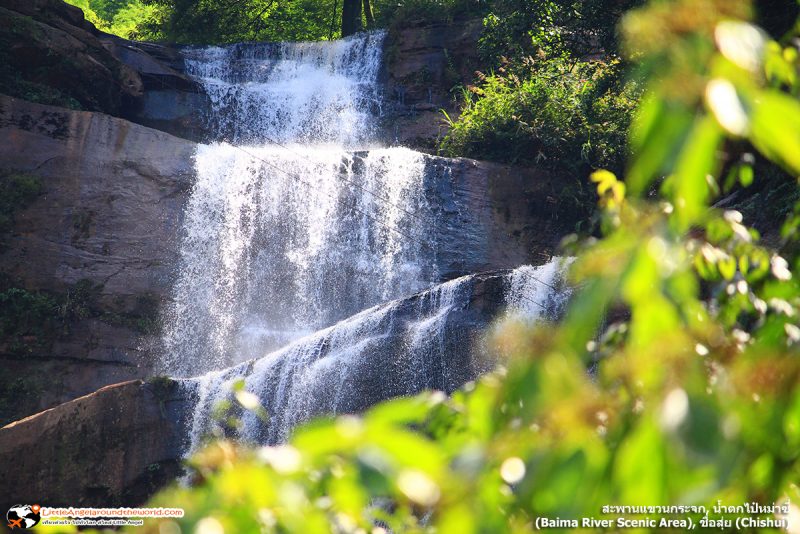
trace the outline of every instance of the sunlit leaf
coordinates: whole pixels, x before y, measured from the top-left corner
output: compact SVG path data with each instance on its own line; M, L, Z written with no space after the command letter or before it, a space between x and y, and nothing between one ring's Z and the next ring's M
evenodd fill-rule
M796 174L800 174L800 102L786 95L773 91L763 91L753 100L752 121L750 138L755 146L766 156L783 165Z

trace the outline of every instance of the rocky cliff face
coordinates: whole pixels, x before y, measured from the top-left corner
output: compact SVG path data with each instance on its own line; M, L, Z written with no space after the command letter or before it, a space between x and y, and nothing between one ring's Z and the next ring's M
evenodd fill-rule
M187 413L186 400L175 383L165 379L150 382L132 381L105 387L93 393L0 428L0 476L9 482L0 489L0 505L7 509L15 503L39 503L50 506L134 506L142 502L159 488L176 477L181 471L180 459L185 442L184 420Z
M114 57L98 38L99 32L83 18L82 11L59 0L2 0L0 7L0 91L13 96L80 109L96 110L118 115L142 96L144 87L138 73Z
M444 280L471 273L513 267L529 263L538 265L549 260L556 250L561 238L573 229L577 220L562 208L565 181L544 171L460 158L445 158L426 156L427 181L436 191L430 195L446 214L435 231L440 247L437 258Z
M183 61L176 48L146 43L137 43L100 32L84 18L81 10L58 0L1 0L0 8L0 92L31 101L77 109L103 112L191 139L200 139L203 135L197 111L207 106L207 98L198 85L182 73Z
M8 297L6 322L0 322L0 358L5 368L0 384L4 399L0 419L6 421L75 397L111 383L149 375L154 355L150 349L157 338L159 306L169 291L184 198L193 181L193 143L107 115L39 105L0 96L0 161L6 174L0 180L12 189L12 177L20 175L37 184L37 194L27 206L17 206L7 215L13 222L1 237L0 268L3 278L0 293ZM37 314L31 325L14 320L27 314Z
M208 137L205 128L204 113L210 104L208 97L197 83L184 74L184 60L177 48L166 45L135 42L104 34L99 39L115 58L127 67L135 71L141 77L143 90L141 96L121 112L120 116L124 117L134 122L170 133L190 140L201 141Z
M468 83L473 77L476 66L477 46L482 28L481 20L472 20L456 24L438 24L421 27L398 29L389 32L384 56L385 76L384 81L387 103L383 124L387 141L422 150L432 151L437 146L438 140L446 134L448 127L442 109L452 118L457 117L458 112L451 89L458 85Z
M14 399L0 404L0 420L9 421L119 381L150 376L158 349L160 308L169 294L175 272L183 208L194 179L193 160L196 144L171 135L99 113L71 111L0 96L0 181L21 174L38 185L37 196L8 214L13 223L2 237L0 252L0 294L14 297L8 315L37 314L34 324L0 323L0 360L8 371L0 381L1 398ZM426 156L427 194L443 210L441 227L436 228L440 265L444 280L472 272L545 261L572 221L557 217L559 181L546 173L463 159L452 160Z

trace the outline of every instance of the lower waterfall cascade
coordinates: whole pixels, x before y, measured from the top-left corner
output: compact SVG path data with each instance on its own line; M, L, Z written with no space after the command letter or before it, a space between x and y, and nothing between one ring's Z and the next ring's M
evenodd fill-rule
M441 228L466 235L465 244L478 232L470 223L467 204L440 197L424 155L406 148L380 146L374 131L382 101L379 81L384 33L374 31L327 43L244 44L183 49L187 71L203 86L212 104L207 120L213 141L198 148L195 158L196 179L184 215L179 268L164 323L162 372L180 379L195 401L189 436L193 450L213 425L214 407L230 396L232 384L243 380L245 390L257 396L270 417L266 423L250 411L240 414L243 424L238 437L251 442L275 444L286 440L295 426L317 415L358 412L381 400L431 389L450 392L494 367L482 334L498 316L511 313L532 321L556 317L569 293L561 278L564 262L558 257L539 267L525 266L498 274L462 276L448 281L442 269Z
M266 426L253 411L242 413L243 426L238 437L249 442L274 444L285 441L293 428L317 415L359 412L380 401L393 397L418 393L427 389L451 392L494 367L495 361L482 336L495 318L505 316L530 322L559 318L571 293L561 276L569 259L555 258L541 267L524 266L492 278L499 296L485 310L473 310L472 304L481 275L468 275L436 286L410 298L389 302L363 311L330 327L314 333L264 357L185 381L197 399L190 429L191 450L195 448L214 425L212 414L220 403L231 398L234 383L241 380L245 390L256 395L270 417Z

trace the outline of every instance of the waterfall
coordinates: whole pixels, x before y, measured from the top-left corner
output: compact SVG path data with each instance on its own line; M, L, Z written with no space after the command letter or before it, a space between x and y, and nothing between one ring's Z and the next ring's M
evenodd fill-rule
M557 313L568 291L562 288L560 260L501 273L470 275L441 283L446 273L481 265L479 258L491 247L485 225L492 207L471 189L460 190L443 159L431 166L429 157L405 148L378 146L375 126L380 107L379 74L383 33L368 33L329 43L252 44L184 49L187 71L203 85L213 106L206 117L213 142L199 147L195 157L196 179L184 215L179 271L165 319L163 372L182 379L195 403L190 432L193 449L213 426L214 408L231 396L232 384L239 382L260 400L270 417L267 423L247 410L236 414L243 421L237 437L259 443L282 443L295 426L319 414L356 413L384 399L431 389L450 392L494 366L482 335L494 319L507 312L532 320Z
M230 140L200 147L194 160L197 178L186 210L180 272L166 316L162 370L174 376L191 376L251 359L380 302L419 291L436 281L435 246L428 230L437 224L424 189L424 155L402 148L377 148L364 153L352 150L371 145L379 93L377 81L384 35L378 31L328 43L241 44L223 47L185 49L187 70L201 82L213 103L207 122L217 138Z
M574 258L556 258L538 267L527 265L516 268L509 277L509 287L505 298L507 305L507 316L529 322L534 322L540 319L543 314L557 315L557 311L564 309L572 291L563 285L562 275L573 262Z
M168 311L165 368L172 375L187 376L254 358L301 336L327 326L372 305L428 287L437 277L430 237L424 234L424 227L436 220L424 195L422 155L405 148L390 148L355 154L327 147L296 147L298 155L270 145L241 149L228 143L201 147L196 155L197 179L185 216L181 274L175 286L173 306ZM297 180L296 175L313 182L313 188Z
M221 47L186 48L184 53L187 72L201 82L212 103L211 113L207 119L217 138L237 143L252 143L266 140L310 144L330 143L339 146L364 148L373 142L374 118L379 110L381 100L377 82L381 61L384 32L372 32L330 42L282 43L244 43Z
M256 443L278 443L284 441L295 426L319 414L357 413L382 400L434 388L449 393L491 368L495 361L483 339L483 334L494 318L505 312L531 321L558 318L570 293L562 279L564 260L557 258L541 267L526 266L494 276L470 275L447 282L409 298L390 302L365 310L326 329L316 332L262 358L186 381L198 400L192 417L191 442L194 449L214 425L211 415L215 407L230 397L233 382L244 379L244 389L256 395L270 417L266 425L252 412L239 413L243 423L237 437Z

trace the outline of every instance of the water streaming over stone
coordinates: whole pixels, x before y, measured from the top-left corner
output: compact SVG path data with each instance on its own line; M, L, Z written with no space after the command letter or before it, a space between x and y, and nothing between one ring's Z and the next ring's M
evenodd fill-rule
M261 443L283 442L296 425L318 414L359 412L378 401L431 388L450 392L490 368L493 360L482 339L487 326L505 312L536 320L547 314L556 315L568 291L561 289L559 261L502 273L466 276L440 284L443 264L456 271L487 246L476 211L486 214L487 205L470 191L459 193L447 171L429 172L426 156L404 148L375 146L374 125L380 106L379 74L383 33L370 33L331 43L255 44L185 49L187 70L201 82L213 104L207 120L215 143L199 147L195 160L197 178L185 214L180 270L165 321L163 372L186 379L182 381L196 402L190 430L192 447L214 426L211 415L217 403L230 397L232 384L243 379L245 389L257 396L270 415L267 424L251 412L242 413L241 438ZM446 248L437 243L441 235L448 236Z
M185 215L180 275L175 286L173 303L166 315L164 371L176 376L190 376L253 358L377 303L421 290L437 280L435 248L427 230L436 225L424 189L424 155L402 148L376 148L365 153L351 150L371 145L378 94L377 83L384 34L377 32L328 43L245 44L185 50L187 70L201 81L213 104L208 129L230 140L200 147L195 160L197 179Z
M426 288L437 278L432 242L423 229L434 220L422 187L424 165L421 154L400 147L355 154L327 147L295 147L300 157L274 146L246 147L245 151L230 144L200 147L196 159L198 178L185 215L185 237L181 250L183 269L176 285L165 338L167 349L165 363L170 373L187 376L259 356L305 334L330 325L369 306ZM314 157L314 165L304 156Z
M197 398L190 438L193 449L214 425L211 415L216 405L230 398L234 382L244 379L244 389L256 395L271 417L266 424L253 412L240 413L244 424L238 437L257 443L278 443L284 441L295 426L317 415L359 412L381 400L431 389L451 392L493 366L491 352L482 336L494 319L506 313L532 321L558 317L570 293L563 281L564 261L557 258L541 267L524 266L513 271L489 275L470 275L447 282L409 298L390 302L372 308L297 341L263 358L187 381Z
M211 100L212 108L207 121L216 138L238 143L251 143L264 141L295 142L310 144L333 143L339 146L363 148L371 144L374 133L374 117L378 113L381 99L377 79L380 70L384 32L371 32L332 42L272 43L243 43L220 47L186 48L184 52L187 73L199 79Z

